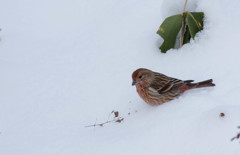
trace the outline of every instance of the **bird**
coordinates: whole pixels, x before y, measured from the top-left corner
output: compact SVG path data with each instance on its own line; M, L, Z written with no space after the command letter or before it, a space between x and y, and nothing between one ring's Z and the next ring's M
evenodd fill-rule
M155 105L159 105L172 100L178 97L184 93L185 91L196 88L211 87L215 86L212 79L207 80L200 82L194 83L193 84L194 80L182 80L175 78L170 77L160 73L152 71L148 69L143 68L139 68L132 73L132 86L136 86L136 88L137 92L142 99L148 104L153 106Z

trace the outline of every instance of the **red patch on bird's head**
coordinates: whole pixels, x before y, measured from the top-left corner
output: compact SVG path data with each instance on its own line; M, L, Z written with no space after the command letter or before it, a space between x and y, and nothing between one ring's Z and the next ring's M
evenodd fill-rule
M139 72L139 70L137 70L133 72L132 75L132 79L135 80L136 80Z
M136 70L132 73L132 79L135 80L140 76L144 74L148 74L153 71L150 70L145 68L140 68Z
M143 71L147 69L141 68L138 69L132 73L132 79L135 80L140 76L140 73L141 75Z
M141 68L133 72L132 77L133 81L132 85L140 84L144 86L148 86L151 82L152 78L153 74L152 76L152 71L147 69Z

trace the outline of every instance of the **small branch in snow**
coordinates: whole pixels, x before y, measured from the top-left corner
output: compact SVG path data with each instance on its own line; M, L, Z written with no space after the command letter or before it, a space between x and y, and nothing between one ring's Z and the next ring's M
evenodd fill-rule
M120 123L125 119L120 117L119 116L119 112L118 111L114 111L114 110L110 113L109 117L113 114L114 114L114 118L111 120L109 121L108 119L106 122L100 123L96 123L96 121L93 125L85 126L86 127L94 127L98 126L102 127L104 125L108 123Z
M90 127L101 126L101 127L105 124L115 122L120 123L125 119L123 118L117 118L119 119L114 119L110 121L107 121L103 123L96 124L96 123L92 125L86 126L84 127Z
M231 141L236 140L234 139L239 139L240 138L240 134L239 132L236 136L231 139Z
M240 131L236 136L231 139L231 141L235 140L236 139L240 139ZM240 129L240 126L237 127Z

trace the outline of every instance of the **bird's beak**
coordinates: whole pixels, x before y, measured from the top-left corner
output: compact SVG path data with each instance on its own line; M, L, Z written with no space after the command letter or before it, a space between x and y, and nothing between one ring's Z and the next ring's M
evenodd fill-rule
M133 80L132 85L133 86L137 84L137 81Z

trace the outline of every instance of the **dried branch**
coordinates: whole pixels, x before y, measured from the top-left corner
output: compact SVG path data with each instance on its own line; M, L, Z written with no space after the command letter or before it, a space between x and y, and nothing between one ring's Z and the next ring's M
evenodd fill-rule
M188 0L185 0L184 9L184 13L186 10L186 8Z
M236 136L231 139L231 141L235 140L236 139L240 139L240 131ZM236 127L239 129L240 129L240 126Z
M186 11L187 1L189 0L185 0L184 9L182 19L182 26L180 40L180 48L183 46L184 34L185 27L186 23L185 19L186 15Z
M109 116L110 118L111 114L114 114L114 118L111 120L109 121L108 119L106 122L100 123L96 123L96 121L93 125L85 126L86 127L94 127L98 126L102 127L104 125L108 123L120 123L125 119L120 117L119 116L119 112L117 111L112 111Z
M182 18L182 26L181 30L180 43L180 48L183 46L184 34L186 23L185 19L186 15L186 14L184 11Z
M239 139L240 138L240 134L239 132L236 136L231 139L231 141L236 140L234 139Z

